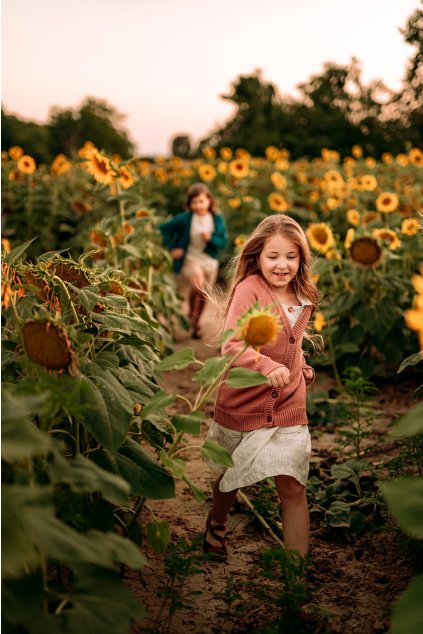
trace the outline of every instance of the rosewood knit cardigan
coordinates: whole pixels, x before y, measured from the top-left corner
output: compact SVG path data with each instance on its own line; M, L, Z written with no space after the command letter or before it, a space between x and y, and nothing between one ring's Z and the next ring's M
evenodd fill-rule
M222 379L217 393L215 407L214 420L223 426L238 431L249 431L265 427L302 425L308 423L306 411L306 383L311 383L314 379L314 371L306 364L302 348L303 334L313 311L313 306L305 305L294 327L292 327L279 300L261 275L250 275L237 285L228 313L225 324L225 330L237 328L237 320L256 303L261 307L272 306L272 310L279 318L283 326L274 344L263 345L258 353L250 346L237 360L235 365L258 371L265 375L284 364L290 370L290 382L282 388L276 388L265 384L247 388L229 388ZM245 343L233 336L222 345L222 354L235 355ZM307 382L304 375L310 376Z

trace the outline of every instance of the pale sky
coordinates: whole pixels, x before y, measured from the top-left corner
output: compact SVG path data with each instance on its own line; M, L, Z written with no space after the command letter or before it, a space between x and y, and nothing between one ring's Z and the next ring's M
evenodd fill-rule
M325 62L348 64L353 56L362 64L362 81L382 79L391 89L398 90L413 48L405 43L400 32L413 12L422 5L418 0L79 0L2 0L2 103L7 112L41 123L47 122L51 106L76 109L87 95L106 100L126 117L124 124L139 154L169 154L173 135L188 134L195 143L229 118L233 111L231 104L221 99L220 95L229 93L231 84L240 75L252 74L257 68L262 69L262 78L274 84L281 95L297 96L296 85L321 72Z

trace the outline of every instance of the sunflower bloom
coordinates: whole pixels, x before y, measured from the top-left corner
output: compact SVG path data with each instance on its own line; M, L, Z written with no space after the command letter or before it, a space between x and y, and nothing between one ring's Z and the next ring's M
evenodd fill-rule
M398 237L395 231L385 228L381 229L374 229L372 233L376 237L388 243L388 247L390 250L394 250L401 246L401 241Z
M289 168L289 161L287 157L282 157L278 159L277 159L275 163L275 166L278 171L287 171Z
M17 167L19 171L25 174L33 174L36 168L36 164L34 160L31 156L27 155L23 155L18 161L17 163Z
M409 160L412 165L422 166L423 164L423 152L418 148L412 148L409 152Z
M280 323L276 316L267 309L258 309L256 308L248 312L246 316L242 317L239 323L240 329L240 338L244 340L248 345L258 350L264 345L274 343L281 328Z
M134 184L135 180L134 176L130 169L126 166L121 166L118 170L118 181L123 188L126 189L130 188Z
M423 275L414 275L411 280L417 294L414 300L414 308L405 311L404 315L407 326L412 330L416 331L418 336L421 351L423 352Z
M270 161L274 161L278 159L279 155L279 150L274 146L267 146L265 150L265 154L266 158Z
M367 236L353 239L353 240L349 249L349 254L351 259L354 264L362 268L374 268L378 266L382 259L382 249L378 241L375 237Z
M215 149L209 146L202 148L202 153L205 158L209 160L213 159L216 157L216 153Z
M324 223L311 223L305 232L309 240L311 247L317 251L324 254L335 245L335 240L331 229L328 224Z
M419 231L420 227L419 221L415 218L407 218L402 221L401 228L401 232L405 234L405 235L412 236L416 234Z
M56 175L60 175L65 173L71 169L71 163L63 154L59 154L54 159L50 169L51 173Z
M91 157L83 164L87 170L94 178L98 182L107 185L112 183L115 173L111 167L109 158L102 154L98 151L94 150L91 155Z
M247 160L243 159L236 159L231 161L229 165L229 169L232 176L238 179L244 178L248 175L249 171L249 166Z
M235 209L240 207L241 205L241 200L239 197L236 197L228 199L228 203L230 207Z
M232 157L233 154L231 149L228 147L222 147L219 152L221 158L225 161L229 161Z
M354 145L352 148L351 152L354 157L357 158L361 158L363 154L363 151L360 145Z
M349 209L346 214L348 222L352 225L357 227L360 223L360 214L357 210L353 209Z
M243 235L239 235L234 241L235 246L239 248L242 247L246 240L246 237Z
M391 164L393 160L393 155L389 152L383 152L381 158L384 164Z
M313 323L314 330L317 332L321 332L324 327L327 323L322 312L318 311L315 315Z
M91 158L95 151L98 151L94 144L90 141L86 141L82 147L78 150L78 155L80 158L89 159Z
M377 197L375 205L377 210L383 213L390 213L395 211L398 207L398 196L396 193L388 192L383 192Z
M268 197L268 202L269 206L273 211L278 212L286 212L289 207L288 203L282 195L275 192L271 192Z
M213 180L216 176L216 171L215 169L212 165L206 164L200 166L198 171L200 179L206 182L209 182Z
M355 232L354 228L349 228L347 231L345 239L344 245L346 249L349 249L352 243L355 233Z
M19 160L24 154L24 153L23 149L19 146L12 146L9 150L8 152L10 157L14 160Z
M377 180L375 176L368 174L366 174L361 177L360 181L362 190L365 191L374 191L377 187Z
M372 157L367 157L364 162L367 167L372 168L376 167L377 164L376 160Z
M409 159L407 155L403 153L399 153L396 157L396 161L398 165L406 167L409 163Z
M285 189L287 185L287 182L284 176L278 172L273 172L270 177L270 179L273 185L278 189Z

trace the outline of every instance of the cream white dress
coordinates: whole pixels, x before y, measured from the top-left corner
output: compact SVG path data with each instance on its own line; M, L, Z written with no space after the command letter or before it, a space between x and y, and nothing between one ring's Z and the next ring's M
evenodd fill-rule
M225 447L231 454L235 466L225 469L208 462L211 468L224 474L219 487L222 492L227 492L253 484L266 478L278 475L288 475L293 477L305 487L307 482L309 469L309 461L311 453L311 440L308 425L299 425L288 427L268 427L247 432L241 432L229 429L214 421L209 429L207 438L216 442ZM292 326L294 326L304 306L311 303L299 296L300 306L292 306L282 305Z

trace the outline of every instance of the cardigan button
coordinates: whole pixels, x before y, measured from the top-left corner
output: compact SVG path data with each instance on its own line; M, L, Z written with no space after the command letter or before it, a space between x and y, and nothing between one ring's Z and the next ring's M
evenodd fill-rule
M289 339L289 343L292 344L294 344L296 340L295 337L290 337Z
M272 416L268 416L267 418L267 422L272 422Z
M278 397L278 393L275 389L274 391L272 391L271 395L273 398L277 398Z
M288 308L288 312L292 313L294 309L292 306L289 306Z

